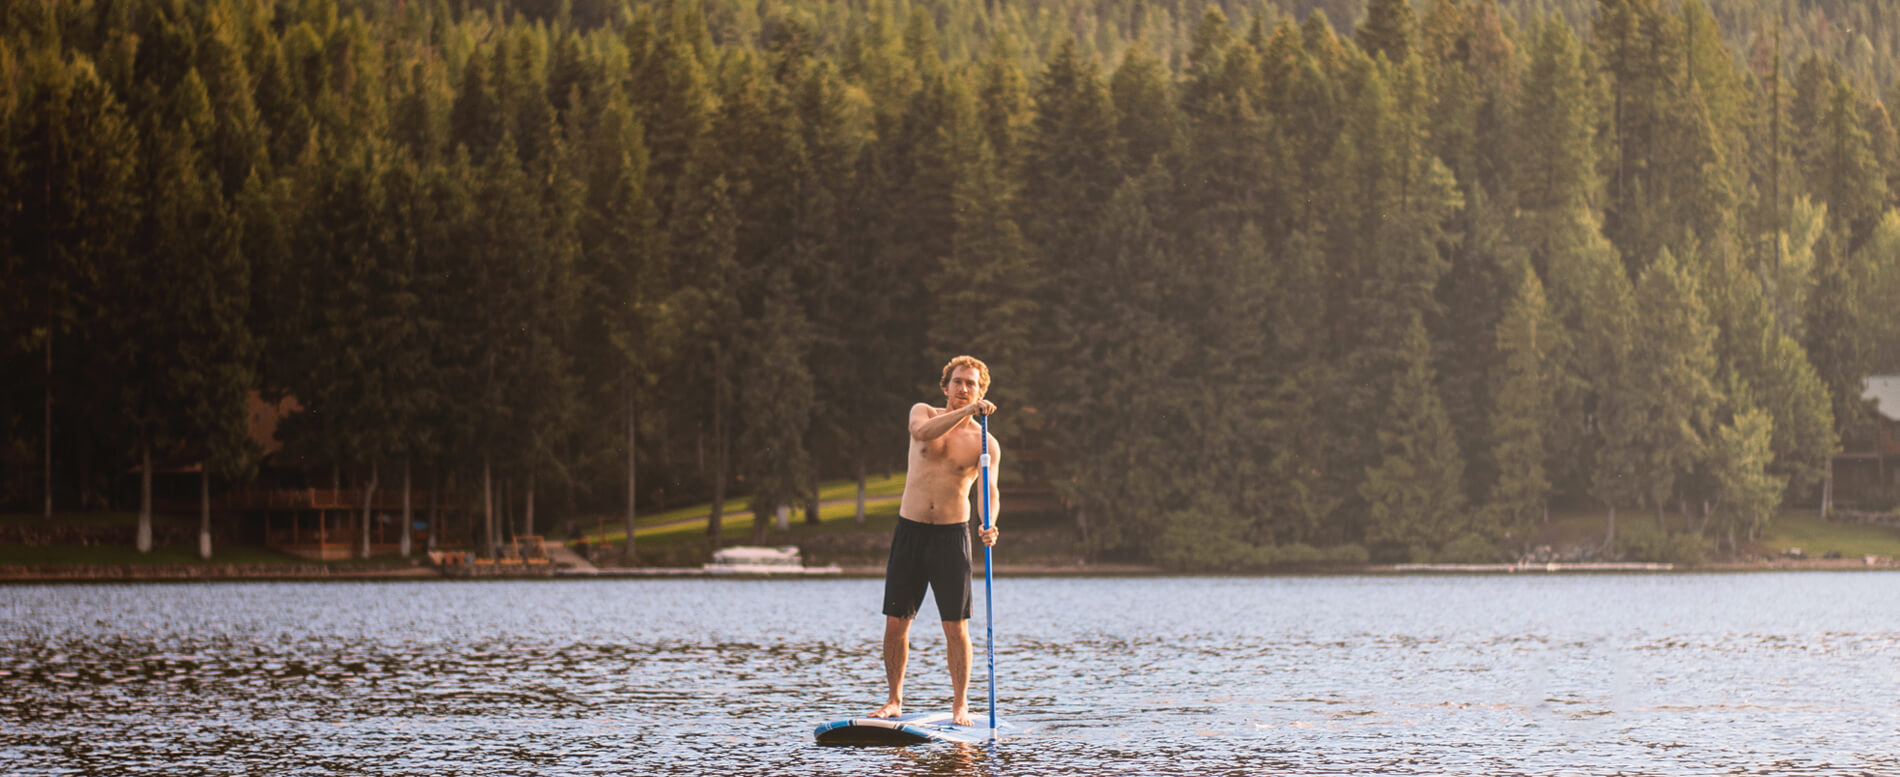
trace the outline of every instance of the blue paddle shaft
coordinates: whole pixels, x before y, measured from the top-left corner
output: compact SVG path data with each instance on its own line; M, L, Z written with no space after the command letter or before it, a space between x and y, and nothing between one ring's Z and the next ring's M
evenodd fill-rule
M991 738L995 740L997 723L996 705L994 635L992 547L986 543L984 552L985 558L985 595L986 643L988 663L989 711ZM981 434L981 478L983 513L983 530L991 529L990 481L989 474L990 457L987 450L987 415L982 413L978 417Z

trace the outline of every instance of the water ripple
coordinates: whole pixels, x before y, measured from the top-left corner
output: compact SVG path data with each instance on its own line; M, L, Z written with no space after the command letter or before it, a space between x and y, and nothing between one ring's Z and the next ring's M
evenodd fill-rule
M877 581L579 581L448 584L229 584L0 587L0 772L10 775L343 774L773 775L1732 774L1900 774L1900 671L1900 576L1862 573L1517 579L1331 578L1034 579L998 581L998 688L1002 712L1028 731L995 747L817 748L809 734L818 721L864 713L882 696ZM949 696L941 632L925 618L913 632L908 698L914 709L944 706ZM984 700L981 615L973 699Z

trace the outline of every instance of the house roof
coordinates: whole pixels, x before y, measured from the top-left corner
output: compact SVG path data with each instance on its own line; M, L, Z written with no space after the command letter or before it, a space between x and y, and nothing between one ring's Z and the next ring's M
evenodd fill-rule
M1884 376L1870 376L1864 379L1862 398L1876 401L1879 414L1889 420L1900 421L1900 375L1886 375Z

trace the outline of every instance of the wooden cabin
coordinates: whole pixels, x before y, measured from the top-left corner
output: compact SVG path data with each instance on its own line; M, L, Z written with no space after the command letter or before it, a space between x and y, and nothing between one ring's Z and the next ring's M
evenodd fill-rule
M1834 500L1837 505L1876 510L1892 509L1900 499L1900 375L1869 376L1865 379L1862 398L1875 403L1872 422L1841 440L1842 451L1833 460Z
M313 456L286 446L275 434L281 419L302 409L293 397L269 404L253 391L249 398L249 433L264 452L256 478L239 489L220 488L214 481L209 502L215 528L248 544L266 546L305 558L328 561L359 556L366 504L362 482L338 487L339 474ZM432 512L447 524L472 529L471 507L454 493L435 495L423 484L434 483L433 473L422 469L411 470L410 526L402 527L403 497L401 469L386 466L368 504L371 555L393 555L400 551L401 531L410 531L412 552L419 554L428 548L428 522ZM164 513L195 514L200 510L201 461L163 461L153 463L153 509ZM447 534L438 529L439 542L472 543L474 538Z

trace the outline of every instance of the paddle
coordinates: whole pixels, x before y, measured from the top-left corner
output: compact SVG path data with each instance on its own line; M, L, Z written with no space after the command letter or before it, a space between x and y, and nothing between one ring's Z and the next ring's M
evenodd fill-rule
M985 544L985 594L986 644L988 655L988 674L990 737L993 742L997 736L994 635L993 598L992 592L993 582L992 546ZM983 511L983 530L991 529L989 471L991 457L987 450L987 414L978 415L981 435L981 480Z

